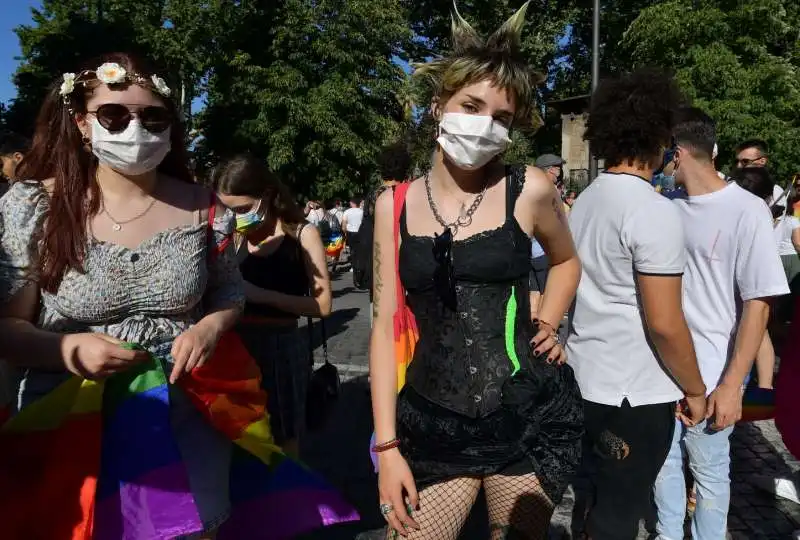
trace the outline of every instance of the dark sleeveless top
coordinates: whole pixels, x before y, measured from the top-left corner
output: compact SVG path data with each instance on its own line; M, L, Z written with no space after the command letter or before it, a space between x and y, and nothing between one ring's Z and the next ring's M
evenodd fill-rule
M271 290L294 296L309 296L310 285L302 255L302 247L298 239L302 233L302 227L298 233L296 238L288 234L284 235L280 245L275 251L266 256L249 254L240 265L240 270L244 280L264 289ZM246 302L244 315L255 315L269 317L281 317L296 318L297 315L285 312L271 306Z
M474 418L487 416L501 407L503 383L519 368L524 369L532 360L530 341L534 334L530 318L528 277L530 270L531 240L521 228L514 216L514 206L524 184L524 168L508 168L506 183L506 204L505 221L499 228L454 241L452 250L458 309L454 312L444 307L434 289L433 275L437 264L432 253L433 239L408 234L406 208L402 210L400 228L402 239L399 257L399 274L408 295L408 303L416 318L420 338L407 373L407 384L426 399L449 410Z

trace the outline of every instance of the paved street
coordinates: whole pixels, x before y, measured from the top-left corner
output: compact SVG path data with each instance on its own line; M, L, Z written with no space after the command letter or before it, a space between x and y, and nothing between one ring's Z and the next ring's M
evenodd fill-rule
M331 424L325 431L308 437L303 449L306 462L333 482L361 512L362 522L334 528L311 535L307 540L351 540L363 534L380 528L384 523L377 510L376 480L368 454L369 439L372 429L370 405L366 373L369 320L367 292L353 290L351 273L343 273L334 279L334 313L327 323L330 360L338 365L343 376L343 395L334 412ZM788 477L800 471L800 463L787 452L772 421L738 426L733 436L732 495L729 523L730 537L735 540L781 540L789 538L792 531L800 528L800 506L767 493L758 487L759 477ZM572 539L571 527L574 499L571 489L553 517L550 539ZM485 510L479 503L461 537L465 540L484 540L488 537L485 521ZM322 360L321 347L316 348L317 361ZM315 327L315 343L319 345L319 331ZM643 525L639 538L648 538ZM362 535L363 540L373 536Z

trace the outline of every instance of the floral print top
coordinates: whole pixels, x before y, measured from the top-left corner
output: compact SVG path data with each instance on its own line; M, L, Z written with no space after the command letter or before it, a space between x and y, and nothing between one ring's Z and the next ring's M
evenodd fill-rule
M98 241L89 236L84 263L84 273L68 269L56 294L42 291L37 327L59 333L100 332L128 342L133 342L152 350L171 341L201 319L205 313L217 306L243 306L245 298L242 280L231 242L218 256L209 258L209 247L216 249L233 232L234 220L230 211L216 218L212 225L214 241L211 245L207 222L198 212L195 224L165 230L144 241L134 250L115 244ZM21 182L14 185L0 200L0 302L6 302L27 283L36 279L39 247L43 225L49 209L49 196L40 182ZM27 370L20 391L20 406L45 393L67 378L69 374Z

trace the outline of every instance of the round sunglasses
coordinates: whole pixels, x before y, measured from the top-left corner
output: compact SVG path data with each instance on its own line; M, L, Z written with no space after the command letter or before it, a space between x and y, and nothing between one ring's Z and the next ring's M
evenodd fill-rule
M150 106L142 108L137 111L132 111L128 106L121 104L103 104L93 111L87 111L94 114L102 127L113 133L121 132L125 130L134 116L138 117L140 124L148 131L155 134L163 132L172 125L173 115L167 108L159 106Z

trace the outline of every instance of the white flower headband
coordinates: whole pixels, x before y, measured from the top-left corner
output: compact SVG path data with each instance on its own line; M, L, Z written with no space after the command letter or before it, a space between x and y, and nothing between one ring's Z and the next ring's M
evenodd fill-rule
M110 85L128 83L148 87L164 97L169 97L172 92L164 80L156 75L152 75L148 78L138 73L130 73L117 63L108 62L101 65L95 70L86 70L79 73L63 73L62 78L62 83L59 89L59 94L72 114L70 96L78 83L84 85L94 80Z

